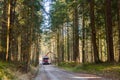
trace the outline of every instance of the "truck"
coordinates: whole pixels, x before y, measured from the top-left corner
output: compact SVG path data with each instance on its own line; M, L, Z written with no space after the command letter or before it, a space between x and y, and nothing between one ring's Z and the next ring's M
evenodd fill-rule
M50 60L48 56L44 56L42 59L42 64L45 65L49 65L50 64Z

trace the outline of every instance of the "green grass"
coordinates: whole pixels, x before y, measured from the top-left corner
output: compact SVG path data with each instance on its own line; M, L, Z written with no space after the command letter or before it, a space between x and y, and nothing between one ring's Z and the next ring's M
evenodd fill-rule
M15 80L15 75L13 69L14 68L16 67L11 63L4 62L0 61L0 80Z
M111 76L115 77L119 77L120 73L120 64L118 63L114 64L116 63L106 63L92 64L87 63L89 64L83 64L69 63L60 63L58 66L67 70L70 71L76 72L87 73L95 74L105 76L103 75L107 76L106 75L111 77Z

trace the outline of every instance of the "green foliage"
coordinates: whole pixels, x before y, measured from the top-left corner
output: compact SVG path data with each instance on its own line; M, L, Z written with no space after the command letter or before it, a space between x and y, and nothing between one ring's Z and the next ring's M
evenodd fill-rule
M67 6L64 2L56 1L54 5L53 3L50 13L51 13L51 28L54 32L54 29L58 29L60 26L61 25L67 21L68 15L67 10Z
M78 64L74 62L62 62L58 64L58 66L63 67L74 67Z
M98 74L96 75L102 74L103 76L107 74L110 78L110 75L112 78L112 76L117 78L118 76L119 78L120 72L120 64L118 64L110 63L112 64L108 63L100 63L98 64L83 64L77 65L74 69L73 67L73 71L78 72L82 72L89 73Z
M66 62L62 63L59 65L57 65L63 68L70 71L79 72L89 73L92 74L90 73L94 74L98 74L96 75L103 74L103 75L107 74L111 76L112 76L116 77L114 76L119 77L120 73L120 63L106 63L92 64L88 63L84 64L80 64L66 63L68 62L64 63Z
M24 0L23 3L29 7L34 7L35 10L38 11L40 10L40 5L39 0L31 0L27 1L29 0Z
M0 80L16 80L15 73L14 75L13 70L12 72L10 68L14 68L12 67L16 68L15 67L13 64L5 62L1 62L0 60Z
M77 63L73 62L61 62L57 65L60 67L70 71L74 71L72 70L76 67Z

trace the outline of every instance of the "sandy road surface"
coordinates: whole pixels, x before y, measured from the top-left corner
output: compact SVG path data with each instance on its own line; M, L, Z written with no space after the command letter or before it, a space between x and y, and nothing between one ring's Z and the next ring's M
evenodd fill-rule
M98 76L88 74L76 73L69 72L64 70L60 69L57 68L52 65L44 65L40 66L40 68L38 74L34 80L111 80L113 79L108 79L102 78Z

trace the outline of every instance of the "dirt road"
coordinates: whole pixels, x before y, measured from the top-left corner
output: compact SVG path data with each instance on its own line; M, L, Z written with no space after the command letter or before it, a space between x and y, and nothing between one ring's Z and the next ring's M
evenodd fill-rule
M111 79L107 79L99 77L99 76L87 74L78 73L74 73L70 72L60 69L57 68L52 65L42 65L39 70L38 74L34 80L113 80Z

